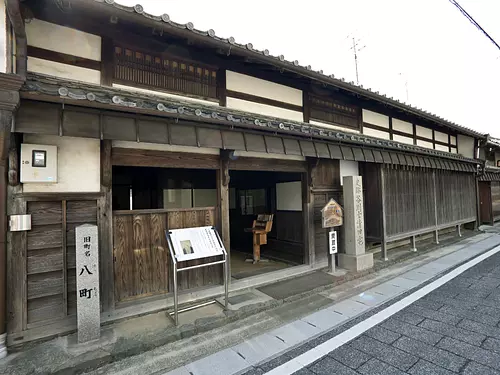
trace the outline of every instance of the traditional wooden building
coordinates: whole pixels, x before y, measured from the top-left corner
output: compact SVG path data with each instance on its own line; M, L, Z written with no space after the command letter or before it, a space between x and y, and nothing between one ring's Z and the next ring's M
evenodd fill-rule
M0 154L6 182L0 190L7 197L6 215L31 214L31 231L7 232L7 258L2 254L0 265L7 259L7 325L9 346L75 329L76 304L74 227L84 223L98 224L100 237L101 309L107 318L132 305L163 297L171 291L172 279L164 230L215 224L230 254L233 269L245 259L244 252L252 248L251 233L245 233L258 213L274 214L274 224L262 253L287 265L304 265L307 269L324 267L327 257L327 230L321 227L321 209L331 197L342 203L342 176L364 176L366 241L381 245L383 258L388 258L387 243L430 233L438 234L439 230L477 221L476 181L478 145L486 136L452 123L430 113L292 61L216 35L215 30L199 31L192 23L178 24L165 15L155 16L145 13L141 6L125 7L110 0L6 1L11 26L4 34L16 42L8 52L13 64L1 74L2 109ZM181 286L184 290L219 284L222 271L216 267L202 272L194 270L182 277ZM37 165L45 158L53 163L51 174Z
M485 141L480 149L480 158L482 163L482 167L478 177L479 205L479 220L481 224L488 224L492 225L500 220L500 140L488 137L487 141Z

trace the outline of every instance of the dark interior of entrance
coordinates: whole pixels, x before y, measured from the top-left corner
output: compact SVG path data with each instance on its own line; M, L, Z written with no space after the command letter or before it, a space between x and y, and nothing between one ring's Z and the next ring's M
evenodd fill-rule
M244 230L251 227L258 214L274 214L272 229L267 236L267 244L261 247L261 257L271 261L256 265L249 263L244 267L239 267L233 261L233 277L238 278L270 271L304 263L303 228L301 181L301 173L294 173L255 171L242 171L230 170L230 229L232 258L252 259L252 233Z
M301 174L297 173L231 170L229 191L230 215L231 271L233 278L238 279L270 272L304 263L304 253ZM217 193L217 175L215 170L171 168L133 167L114 166L113 171L113 209L116 217L129 211L138 215L157 215L159 210L169 212L166 224L170 228L169 219L177 217L176 212L189 218L194 217L188 213L204 209L208 212L213 212L213 223L217 225L219 204ZM251 227L258 214L273 214L273 226L267 237L267 244L261 247L261 255L264 261L257 264L245 261L252 258L253 242L252 233L244 230ZM182 225L201 226L200 222L182 221ZM143 243L138 240L130 239L131 243Z

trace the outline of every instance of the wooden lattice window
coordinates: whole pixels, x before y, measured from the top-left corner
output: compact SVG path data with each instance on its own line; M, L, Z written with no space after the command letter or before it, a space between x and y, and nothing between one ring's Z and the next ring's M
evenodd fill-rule
M184 61L178 58L145 52L120 46L115 46L115 55L114 82L126 85L131 85L148 89L185 94L198 97L216 99L217 97L217 69L192 62Z
M332 124L354 128L359 128L360 124L360 111L359 107L348 104L328 98L313 95L309 95L310 115L310 119L327 122Z

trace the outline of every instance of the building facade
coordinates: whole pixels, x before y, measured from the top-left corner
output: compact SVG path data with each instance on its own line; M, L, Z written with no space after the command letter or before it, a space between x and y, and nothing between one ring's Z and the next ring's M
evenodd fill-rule
M135 304L162 298L172 290L172 275L164 230L209 225L217 226L231 258L232 275L235 280L246 276L241 265L252 242L246 230L259 213L273 213L275 221L263 254L280 260L280 264L322 268L327 260L327 230L321 227L321 209L332 197L342 204L342 177L363 176L366 241L381 247L382 257L388 259L388 243L433 233L477 221L477 153L486 136L395 100L277 56L217 36L213 30L198 31L192 23L178 25L166 15L154 16L145 13L140 5L131 8L102 0L60 2L53 1L6 1L9 23L4 35L17 43L7 51L2 76L16 99L2 110L2 165L5 178L3 215L31 215L31 231L3 231L7 264L7 329L9 346L74 330L76 322L75 226L95 223L99 229L101 311L108 315ZM221 283L221 269L215 266L210 269L188 271L179 282L185 291ZM37 169L35 153L41 151L53 169Z

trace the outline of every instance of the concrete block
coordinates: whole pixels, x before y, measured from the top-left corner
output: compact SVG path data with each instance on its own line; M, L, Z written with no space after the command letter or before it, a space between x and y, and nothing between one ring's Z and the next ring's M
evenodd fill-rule
M342 268L353 271L360 271L372 268L373 266L373 255L371 252L366 254L356 255L342 254L338 254L339 267Z
M336 304L330 308L333 311L341 314L350 318L356 316L361 313L368 310L369 306L363 304L352 299L348 299Z
M348 317L335 312L329 309L320 310L301 319L306 322L314 325L324 331L332 328L340 324L349 318Z
M210 375L214 374L221 375L230 375L241 372L250 367L248 363L244 359L231 349L226 349L191 363L185 366L189 373L200 375Z
M321 332L321 329L305 322L306 321L298 320L297 321L290 323L269 332L268 333L273 336L284 341L284 343L291 347L301 343L307 340L312 338Z
M233 347L232 350L238 355L242 357L252 366L257 365L281 353L291 347L271 334L263 334L253 338Z

